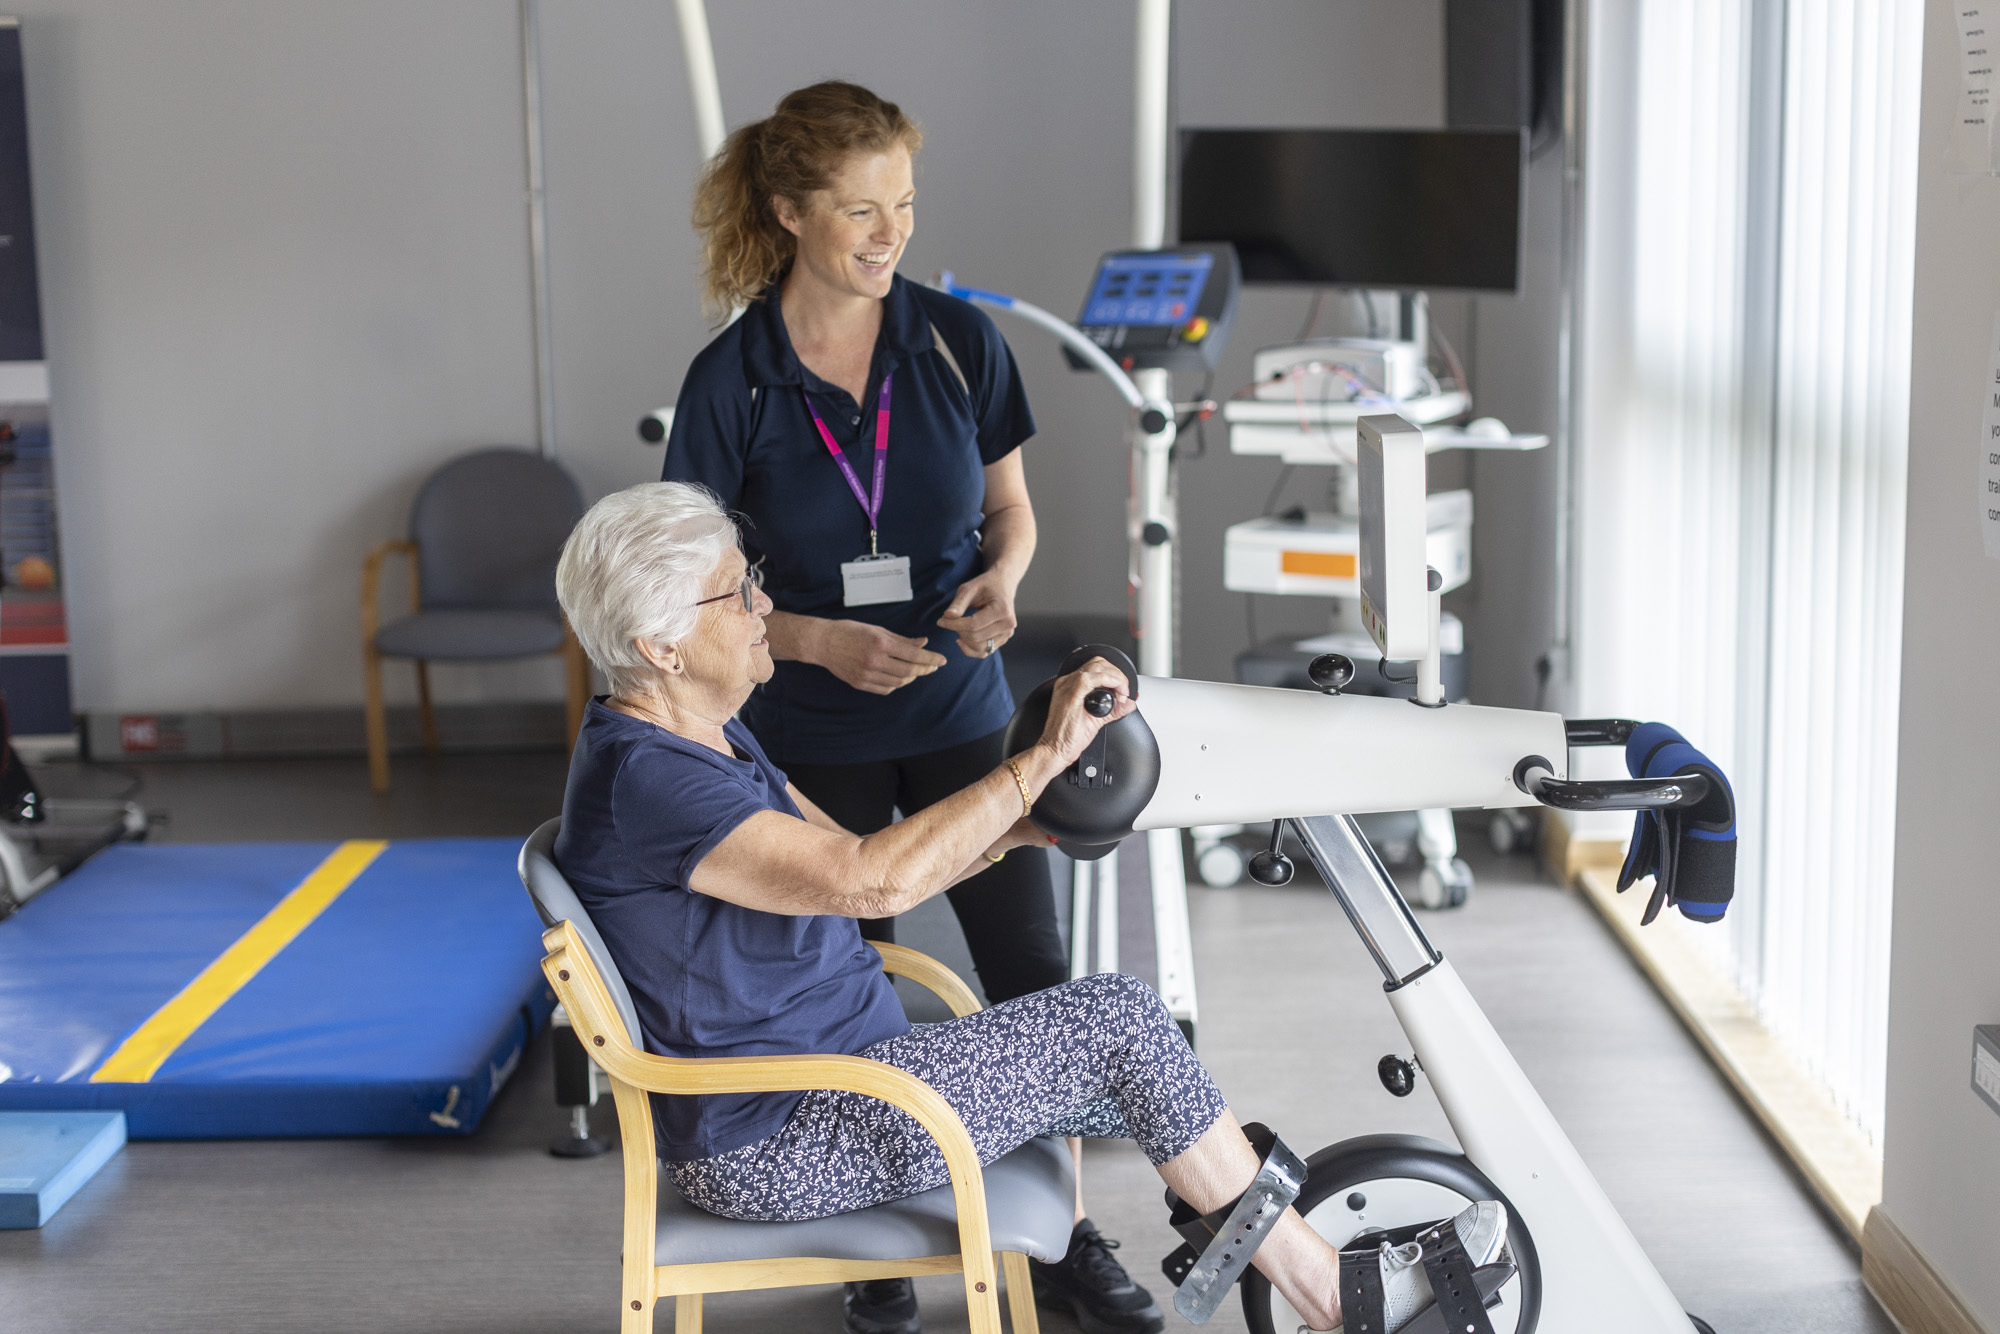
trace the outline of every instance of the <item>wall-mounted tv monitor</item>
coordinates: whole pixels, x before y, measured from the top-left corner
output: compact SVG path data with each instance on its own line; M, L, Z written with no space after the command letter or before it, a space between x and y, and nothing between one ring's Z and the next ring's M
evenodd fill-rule
M1227 242L1237 248L1245 283L1335 286L1380 289L1515 292L1519 286L1524 138L1519 130L1309 130L1191 129L1182 131L1178 191L1178 239L1185 244Z

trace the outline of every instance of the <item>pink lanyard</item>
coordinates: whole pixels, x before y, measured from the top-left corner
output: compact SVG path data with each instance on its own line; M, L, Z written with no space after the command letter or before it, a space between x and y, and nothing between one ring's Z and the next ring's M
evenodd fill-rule
M856 473L818 412L809 393L801 389L809 411L824 443L836 462L867 519L870 531L870 555L877 554L877 530L884 494L891 386L893 378L892 374L884 377L878 396L874 469L872 480L872 498L864 493Z

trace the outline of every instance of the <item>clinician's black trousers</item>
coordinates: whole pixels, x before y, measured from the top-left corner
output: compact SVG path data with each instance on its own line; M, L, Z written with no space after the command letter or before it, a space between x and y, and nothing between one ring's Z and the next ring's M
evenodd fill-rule
M993 1004L1067 982L1070 973L1056 921L1048 850L1030 847L1012 850L1001 863L945 891L963 931L981 986ZM853 764L789 764L781 766L799 790L850 832L865 836L888 826L895 808L910 816L981 779L1002 763L1002 731L948 749L892 760ZM894 941L894 918L861 921L862 935L874 941Z

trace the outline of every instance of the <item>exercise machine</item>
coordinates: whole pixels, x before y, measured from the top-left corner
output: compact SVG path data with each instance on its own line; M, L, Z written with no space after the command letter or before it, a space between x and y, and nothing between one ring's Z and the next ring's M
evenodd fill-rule
M1064 669L1103 655L1125 670L1138 710L1104 727L1072 769L1049 785L1033 810L1036 822L1067 845L1088 847L1143 832L1221 821L1275 821L1272 847L1253 858L1252 875L1270 885L1291 879L1290 847L1310 861L1374 960L1414 1055L1384 1057L1377 1073L1391 1093L1405 1096L1427 1077L1462 1148L1408 1135L1363 1135L1298 1159L1272 1140L1256 1185L1234 1206L1203 1222L1183 1207L1175 1221L1191 1242L1166 1262L1182 1316L1205 1322L1238 1278L1249 1326L1260 1334L1291 1334L1304 1322L1247 1261L1288 1201L1318 1232L1365 1262L1378 1241L1418 1239L1477 1199L1501 1200L1511 1219L1503 1262L1471 1275L1482 1301L1452 1310L1452 1329L1481 1334L1680 1334L1708 1327L1686 1315L1444 955L1431 942L1354 818L1361 813L1428 808L1634 810L1646 813L1621 885L1654 875L1653 913L1670 902L1695 920L1716 920L1727 903L1733 867L1733 806L1726 779L1668 729L1618 720L1568 721L1550 713L1445 702L1438 645L1439 579L1424 557L1423 431L1390 414L1358 421L1362 618L1382 658L1414 664L1418 687L1414 700L1342 694L1355 672L1351 658L1327 653L1312 664L1317 692L1181 680L1142 674L1113 650L1079 648ZM1569 777L1572 746L1626 745L1631 780L1581 781ZM1033 743L1045 723L1052 682L1025 699L1008 733L1010 753ZM1405 1329L1445 1331L1442 1306ZM1103 717L1114 707L1110 691L1096 691L1086 705ZM1366 1311L1350 1302L1350 1330Z

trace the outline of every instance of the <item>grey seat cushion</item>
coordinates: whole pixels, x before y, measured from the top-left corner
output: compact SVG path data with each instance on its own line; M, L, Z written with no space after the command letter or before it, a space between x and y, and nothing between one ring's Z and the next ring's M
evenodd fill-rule
M959 1248L956 1212L949 1185L908 1198L824 1219L792 1223L748 1222L725 1219L702 1211L682 1198L661 1172L656 1239L656 1264L667 1265L750 1259L810 1257L850 1260L888 1260L957 1253ZM1046 1262L1060 1259L1067 1251L1073 1226L1074 1190L1071 1159L1066 1145L1059 1139L1037 1139L985 1167L983 1172L993 1250L1021 1252Z
M537 610L428 610L392 622L376 635L375 647L388 656L434 660L494 660L555 653L563 644L563 627L557 615Z

